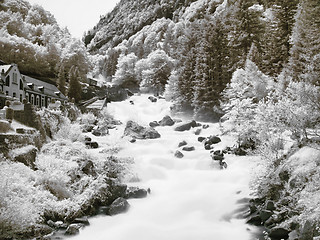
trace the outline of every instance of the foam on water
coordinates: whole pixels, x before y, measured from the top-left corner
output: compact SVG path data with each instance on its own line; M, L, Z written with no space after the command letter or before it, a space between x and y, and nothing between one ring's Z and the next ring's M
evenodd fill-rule
M220 170L217 163L213 163L208 151L204 150L203 145L197 141L198 136L194 135L193 130L182 132L175 132L172 127L156 127L161 135L161 139L147 140L139 140L133 144L120 137L123 133L123 125L114 130L103 141L108 142L112 141L119 142L124 146L119 156L133 156L135 162L133 169L141 181L137 183L127 183L137 186L151 189L151 193L146 199L129 200L131 207L127 213L114 216L100 216L90 219L91 225L83 229L79 235L71 239L85 240L89 239L102 240L106 239L119 240L210 240L246 240L253 239L254 228L245 224L245 220L236 218L235 211L241 207L238 201L249 196L250 192L249 188L250 172L254 165L254 159L246 157L225 156L229 167L225 170ZM151 103L145 95L131 97L135 105L130 105L129 101L108 104L108 109L115 117L125 123L130 119L147 126L150 121L159 120L169 112L170 103L160 100L156 103ZM194 146L196 150L192 152L183 152L185 158L179 159L174 157L174 153L178 148L178 143L183 140L187 141L188 146ZM210 128L202 131L201 136L207 136L220 133L218 124L210 124ZM223 136L221 143L216 146L217 149L232 145L232 138Z

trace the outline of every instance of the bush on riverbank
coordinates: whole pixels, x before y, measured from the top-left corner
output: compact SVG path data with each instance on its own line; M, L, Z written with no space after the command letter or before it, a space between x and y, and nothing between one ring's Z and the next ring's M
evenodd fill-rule
M0 238L14 238L23 233L24 238L33 237L39 232L34 230L38 224L45 224L48 220L68 222L77 217L94 214L99 204L108 204L113 197L112 189L119 183L122 176L127 169L132 159L123 159L113 156L114 146L104 146L104 149L94 151L86 147L84 134L81 129L81 117L76 121L72 121L60 112L46 110L39 113L46 124L46 131L51 133L52 140L42 146L38 154L35 163L35 171L20 163L10 162L1 156L0 162ZM48 230L48 226L41 226L42 229Z
M312 237L320 235L317 229L320 225L318 201L314 198L319 198L320 194L318 184L320 180L317 168L320 157L320 142L314 140L319 137L318 132L320 128L320 109L319 105L320 95L320 87L307 82L295 82L283 72L276 81L260 72L252 61L248 60L244 69L238 69L234 74L230 84L224 94L225 99L224 106L226 112L225 131L237 132L239 147L249 141L254 144L252 153L261 155L261 166L257 172L257 176L253 181L253 186L257 199L255 205L252 209L258 209L257 224L264 224L272 235L272 229L282 230L285 237L288 231L301 237L305 234L304 228L311 232ZM271 212L265 208L268 201L272 201L276 205L276 210ZM267 218L261 221L260 217Z

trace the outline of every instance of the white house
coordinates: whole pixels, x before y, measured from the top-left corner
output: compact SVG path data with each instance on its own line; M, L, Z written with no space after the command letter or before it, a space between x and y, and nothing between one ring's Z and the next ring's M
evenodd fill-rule
M9 65L1 65L0 68L1 79L0 84L0 94L2 97L0 101L0 108L4 107L5 99L6 98L16 99L22 102L23 98L25 97L24 86L23 80L17 65L13 64Z
M22 102L25 97L32 105L39 107L47 107L52 100L58 100L63 103L67 101L67 97L62 94L58 89L55 84L47 82L31 77L21 74L16 64L9 65L0 65L0 71L1 75L0 82L0 109L4 107L6 100L14 100Z

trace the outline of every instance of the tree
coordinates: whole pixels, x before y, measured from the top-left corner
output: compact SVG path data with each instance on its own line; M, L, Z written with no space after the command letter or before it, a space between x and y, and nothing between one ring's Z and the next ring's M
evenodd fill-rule
M291 50L290 66L289 67L294 80L299 81L306 81L319 86L320 84L320 65L319 61L320 57L319 51L320 47L320 34L319 36L320 28L320 6L318 0L302 0L298 8L298 10L292 36L293 46Z
M80 73L78 67L73 66L70 70L69 73L69 83L68 96L70 100L74 99L77 104L81 98L81 91L82 91L80 83Z
M59 89L61 93L65 95L66 93L66 74L63 62L60 66L58 74L58 89Z
M118 60L117 69L113 78L112 82L116 85L129 88L134 90L138 88L138 84L135 72L135 67L137 60L137 56L133 53L131 53L127 55L121 54Z
M171 70L173 66L173 59L172 59L162 50L158 49L150 53L147 58L147 64L148 64L146 69L142 71L142 82L140 83L140 87L148 91L152 91L155 95L163 94L168 80L171 73Z
M194 96L192 104L194 108L194 114L196 118L200 118L204 120L218 120L220 116L218 112L212 110L219 107L219 103L220 95L231 78L231 75L229 63L229 54L227 36L224 26L218 17L214 22L208 21L203 21L203 25L202 29L204 29L203 36L204 36L198 44L198 51L196 57L196 62L194 70Z

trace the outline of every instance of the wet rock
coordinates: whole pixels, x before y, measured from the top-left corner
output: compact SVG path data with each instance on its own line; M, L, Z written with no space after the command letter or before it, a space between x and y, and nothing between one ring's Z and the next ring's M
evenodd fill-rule
M201 127L204 129L208 129L210 127L208 126L210 125L206 124Z
M157 98L153 97L154 96L149 96L148 99L152 102L157 102Z
M84 226L81 224L70 224L67 229L65 233L65 235L69 235L70 236L79 234L80 231L78 230Z
M201 131L201 129L197 129L195 132L195 135L200 135Z
M85 136L85 142L91 142L92 141L91 137Z
M209 144L205 144L204 146L205 150L212 150L214 148Z
M290 174L287 170L283 170L279 173L279 177L281 181L283 181L288 182L290 178Z
M174 155L176 158L183 158L184 156L184 154L177 150Z
M136 187L129 187L126 192L126 197L127 199L134 198L145 198L147 195L147 190Z
M126 195L127 189L127 185L123 184L119 184L111 183L109 185L109 189L110 195L107 202L106 201L106 205L108 205L110 204L118 198L127 196Z
M135 143L136 141L136 139L134 138L132 138L128 141L131 143Z
M207 138L203 137L198 137L198 141L201 142L202 142Z
M270 200L266 202L266 210L272 211L276 210L276 209L275 205L273 201Z
M124 131L124 135L127 136L129 136L138 139L154 139L159 138L162 136L153 128L148 127L148 128L141 126L138 124L132 121L128 121L126 127Z
M179 147L186 146L187 144L187 142L185 141L183 141L179 143L178 146Z
M149 126L153 128L159 126L160 126L158 122L156 121L152 121L154 122L150 122L149 125Z
M93 162L90 160L86 160L83 164L81 168L82 172L88 175L90 175L95 176L96 174Z
M92 134L95 136L105 136L109 134L109 130L107 125L105 126L100 126L97 128L92 130Z
M165 116L160 122L159 120L159 125L162 126L173 126L175 123L171 117L167 115L168 116Z
M83 125L82 128L82 132L85 133L92 132L93 128L94 130L95 125Z
M279 227L275 227L271 229L270 228L269 237L274 240L288 239L290 231L287 230L287 229Z
M243 156L247 155L247 152L241 148L238 148L234 149L234 154L238 156Z
M130 206L127 200L121 197L119 198L118 198L109 206L108 215L112 215L111 216L127 212Z
M191 146L187 147L183 147L182 150L185 151L194 151L195 149L195 147L194 146Z
M261 210L260 213L260 217L262 221L263 222L267 221L272 215L273 214L272 211L266 210Z
M89 147L90 148L94 149L99 148L99 146L97 142L93 142L89 141L91 142L85 142L85 145Z
M207 138L205 142L205 144L210 144L210 145L219 143L220 141L221 143L221 139L219 137L215 136L211 136Z
M181 124L175 128L175 131L187 131L191 129L192 128L197 127L197 125L196 121L192 120L194 121L188 122L190 123L185 123Z
M246 222L246 223L251 224L256 226L260 226L262 225L262 221L258 212L255 213L250 216L249 217Z
M85 216L80 218L76 218L71 222L74 224L82 224L86 226L90 225L88 218Z
M213 160L218 161L223 161L224 160L224 156L216 155L214 155L213 158Z

